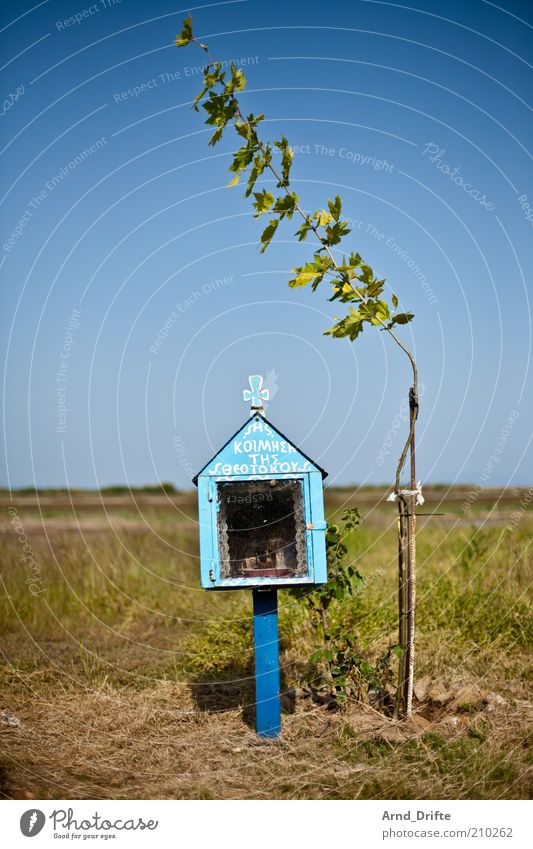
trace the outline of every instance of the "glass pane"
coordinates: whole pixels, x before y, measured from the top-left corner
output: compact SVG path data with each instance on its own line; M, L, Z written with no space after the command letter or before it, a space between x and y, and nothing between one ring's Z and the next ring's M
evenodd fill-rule
M217 484L218 510L218 535L222 578L252 578L260 577L283 578L300 577L308 573L303 502L302 480L281 480L222 482Z

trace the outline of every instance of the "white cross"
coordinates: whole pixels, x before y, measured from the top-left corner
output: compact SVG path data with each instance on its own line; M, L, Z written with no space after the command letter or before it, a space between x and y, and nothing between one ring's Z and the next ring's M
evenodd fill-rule
M262 389L263 379L263 375L250 375L248 379L251 389L247 389L243 390L243 401L251 401L250 415L253 415L258 412L263 415L263 408L262 401L265 400L265 401L269 400L269 389Z

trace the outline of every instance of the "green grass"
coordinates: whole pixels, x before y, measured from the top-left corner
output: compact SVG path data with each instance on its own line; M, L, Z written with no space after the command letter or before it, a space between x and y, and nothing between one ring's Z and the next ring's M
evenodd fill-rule
M390 738L386 721L354 703L335 715L315 706L284 719L284 742L270 759L252 747L253 659L251 593L206 593L200 589L195 499L189 494L175 494L154 504L152 492L139 497L105 494L105 513L91 496L74 496L75 514L66 494L48 495L42 509L47 538L35 498L17 495L14 502L40 573L43 593L33 597L24 581L31 576L4 505L0 607L3 637L2 695L5 708L22 717L24 731L10 736L1 774L5 795L18 795L29 789L37 798L94 795L105 797L181 796L195 798L249 797L260 782L260 798L475 798L520 797L526 793L531 737L524 730L531 673L531 583L533 520L526 514L512 533L505 530L505 516L517 507L511 498L499 501L500 524L482 526L500 495L484 496L464 518L456 492L440 506L441 491L435 488L427 510L445 510L445 520L420 520L418 539L417 677L428 673L440 681L469 681L504 695L505 710L483 716L469 705L459 706L457 726L446 726L441 717L429 716L428 725ZM337 515L345 501L359 504L364 524L348 538L349 557L366 580L355 600L333 605L330 616L356 637L371 661L397 640L395 508L377 502L383 492L365 490L358 500L345 491L327 493L328 513ZM316 683L317 672L309 658L319 638L305 603L280 593L280 632L283 688ZM99 774L93 762L106 748L119 774L134 775L137 758L151 777L161 769L161 781L125 779L119 786L103 765ZM175 762L184 744L207 768L189 784L176 777ZM69 744L69 729L95 724L101 742L91 736ZM66 785L54 789L44 765L53 760ZM160 749L145 745L144 733L155 734L169 759L166 773ZM128 718L120 748L114 723L120 726ZM130 751L128 736L131 722L138 752ZM227 769L232 773L225 783L219 777ZM233 739L228 752L221 741Z

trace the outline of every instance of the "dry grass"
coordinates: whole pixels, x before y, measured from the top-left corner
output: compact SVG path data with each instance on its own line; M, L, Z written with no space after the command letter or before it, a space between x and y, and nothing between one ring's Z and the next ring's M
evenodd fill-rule
M466 521L455 492L446 504L447 517L420 529L418 671L444 682L464 680L500 694L505 702L491 711L472 709L456 713L420 704L413 723L395 723L365 704L351 703L345 711L333 712L310 702L283 719L283 736L280 742L259 744L254 734L250 593L206 594L198 590L195 504L189 496L107 499L105 512L94 498L78 497L74 509L65 497L48 497L42 519L36 498L20 498L15 502L41 573L44 592L35 598L28 591L20 547L4 505L2 622L3 628L1 708L21 720L19 726L0 725L0 792L10 798L524 798L531 794L531 527L526 514L511 535L500 527L520 500L519 492L498 502L498 494L488 494ZM349 552L368 581L356 605L337 611L347 626L358 634L371 657L395 639L395 546L391 510L375 503L382 493L364 493L358 500L366 519ZM282 595L281 626L284 687L302 684L316 674L308 660L315 639L303 606ZM329 495L331 512L347 500L340 491ZM439 509L437 492L428 509Z
M353 705L343 713L331 713L322 709L285 717L282 742L259 744L252 730L243 721L241 708L224 711L200 710L189 688L164 681L141 691L69 687L40 675L41 697L18 692L10 705L21 721L21 727L2 732L8 755L4 777L4 794L17 798L511 798L528 796L527 726L531 721L531 707L523 700L514 700L512 709L501 710L490 716L464 717L457 727L449 725L449 716L432 723L395 723L365 705Z

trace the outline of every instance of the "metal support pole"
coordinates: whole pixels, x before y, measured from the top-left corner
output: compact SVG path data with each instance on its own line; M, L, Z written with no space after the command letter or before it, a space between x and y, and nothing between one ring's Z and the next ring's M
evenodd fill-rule
M259 590L254 588L253 595L255 671L256 733L262 737L279 737L281 726L279 658L277 589Z

